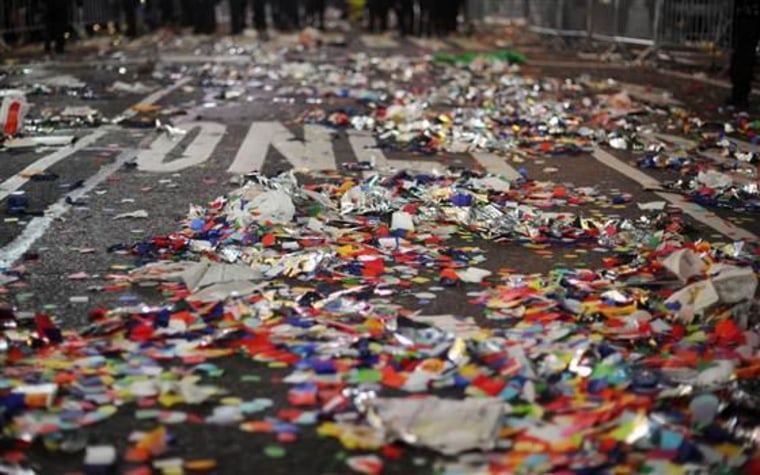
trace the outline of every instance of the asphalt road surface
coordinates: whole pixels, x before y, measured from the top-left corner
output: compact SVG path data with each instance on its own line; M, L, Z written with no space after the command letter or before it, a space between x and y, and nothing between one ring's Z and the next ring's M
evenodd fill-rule
M56 126L54 134L77 136L77 143L66 148L0 151L0 266L24 266L25 281L0 295L0 303L26 312L44 309L56 315L64 327L75 328L84 324L91 309L110 308L137 300L157 304L161 297L145 290L126 288L119 292L98 292L91 289L106 284L105 276L121 266L135 265L134 256L108 251L118 244L128 245L176 230L191 204L207 202L236 188L230 168L251 166L257 160L243 148L253 143L268 143L274 133L286 139L265 151L260 169L267 174L294 167L286 155L298 155L301 147L332 152L338 169L378 152L355 146L348 132L301 125L296 119L312 107L302 95L289 102L285 79L271 78L264 81L272 87L252 87L236 98L218 98L222 87L210 87L197 71L205 63L209 77L231 77L235 70L257 66L242 56L216 52L208 45L204 48L178 49L159 58L133 51L120 59L98 57L65 63L39 63L9 68L0 87L29 82L53 83L64 74L83 81L96 97L84 98L60 87L51 94L30 96L31 116L36 118L45 107L90 106L109 119L128 113L134 116L120 123L69 129ZM521 171L531 179L578 187L595 186L609 195L631 194L631 199L622 204L587 211L633 218L640 214L636 204L663 200L618 164L623 163L637 170L635 153L604 149L594 154L547 155L538 159L490 161L465 152L424 156L388 151L390 165L428 170L454 167L490 171ZM262 448L273 443L271 434L246 434L224 427L184 424L170 428L177 441L169 455L216 458L219 473L346 473L345 452L334 440L319 437L309 427L281 459L266 455ZM541 62L524 67L525 74L537 77L614 79L669 90L675 98L717 120L725 119L716 108L725 91L707 88L696 81L677 80L648 69L622 69L613 65L557 65ZM540 273L567 266L598 268L606 255L573 246L556 246L539 255L520 245L478 242L488 258L483 267L495 271L509 267L524 273ZM236 357L218 363L226 372L215 382L241 398L271 397L278 407L286 407L286 385L277 379L288 373ZM693 234L716 242L749 239L760 234L760 221L751 214L729 210L694 209L679 195L670 195L674 207L684 209ZM420 308L428 315L451 314L475 317L481 325L493 324L473 312L461 288L448 290L429 302L410 299L399 302L409 308ZM136 420L127 408L106 422L86 430L90 440L113 444L122 449L131 430L152 428L152 424ZM38 446L31 454L31 465L44 474L76 472L81 466L81 456L52 455ZM413 456L385 466L390 473L431 473L436 455L419 449ZM411 56L432 52L417 44L399 42L380 49L357 39L350 52L381 56L399 52ZM155 129L153 121L139 122L151 102L188 134L171 138ZM326 46L312 53L296 53L293 58L321 62L345 61L346 47ZM8 194L21 191L29 202L26 215L10 212ZM673 171L639 170L650 180L660 182L674 178ZM147 86L139 91L112 90L115 81ZM118 214L146 210L148 219L114 219ZM324 99L323 107L355 104L337 97ZM258 374L262 383L241 383L241 375ZM141 113L130 112L133 104L142 104ZM79 272L89 276L85 280L69 278ZM460 45L445 43L447 49L455 52ZM31 177L43 171L49 179Z

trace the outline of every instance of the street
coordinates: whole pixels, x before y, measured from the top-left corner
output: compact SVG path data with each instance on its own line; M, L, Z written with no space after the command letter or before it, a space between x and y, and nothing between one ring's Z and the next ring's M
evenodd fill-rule
M760 465L759 440L738 430L756 428L757 416L732 397L755 382L758 365L757 307L758 117L732 115L718 107L726 90L649 68L567 60L512 31L510 48L498 46L506 33L499 28L475 40L426 40L348 34L348 45L283 34L263 44L251 38L207 39L65 61L6 65L0 88L26 90L30 136L76 136L72 145L0 149L0 309L0 357L6 360L0 383L2 473L151 473L149 469L193 473L557 473L712 473L752 473ZM732 277L710 302L667 300L687 286L722 278ZM19 408L8 402L18 387L55 384L50 402ZM451 414L450 422L405 413L422 395L438 396L457 408L426 407L422 414ZM48 314L63 331L62 339L43 335L34 314ZM213 270L216 263L225 267L206 284L191 285L187 273ZM666 261L676 250L699 259L699 264ZM65 107L92 108L90 112L61 113ZM499 412L498 422L488 426L488 411ZM34 472L11 471L16 462Z

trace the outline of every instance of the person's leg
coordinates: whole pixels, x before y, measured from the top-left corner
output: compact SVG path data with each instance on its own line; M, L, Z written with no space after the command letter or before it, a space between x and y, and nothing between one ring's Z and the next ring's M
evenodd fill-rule
M371 33L375 33L376 22L377 16L377 6L376 4L378 0L367 0L368 20L368 31Z
M175 9L173 0L161 0L161 4L160 4L162 20L164 26L168 26L172 27L176 26L176 20Z
M301 28L300 1L298 0L287 0L289 12L288 16L291 28L298 30Z
M399 32L400 36L405 36L408 34L406 22L406 14L404 10L404 4L403 0L397 0L395 4L395 9L397 20L397 25Z
M200 34L213 34L216 30L216 25L215 4L214 0L199 0L198 5L196 24L196 32Z
M245 19L246 7L245 9L246 0L229 0L230 12L231 33L234 35L238 35L242 33L245 27Z
M122 0L122 3L124 11L126 24L126 36L133 39L137 37L137 6L135 0Z
M377 0L377 28L380 33L385 33L388 29L388 15L387 0Z
M252 0L253 19L253 23L254 27L257 31L262 32L267 30L266 5L266 0Z
M731 73L732 89L731 102L735 105L742 105L747 102L750 94L755 62L755 54L757 46L758 33L757 18L752 16L742 15L737 15L734 22L734 48L731 59Z
M279 4L278 9L280 25L279 28L284 31L288 31L293 28L292 17L292 11L291 4L292 0L280 0L273 3Z
M429 21L430 25L429 27L431 36L439 36L443 34L442 28L448 13L448 3L452 0L441 0L438 5L430 5L428 8Z
M432 31L431 26L432 19L430 9L430 0L419 0L419 7L418 30L419 36L423 37L427 37L431 36Z
M452 3L451 10L449 18L449 23L447 29L449 33L456 33L458 30L458 22L459 16L463 8L463 0L453 0Z
M207 34L214 34L217 29L216 8L216 4L215 0L205 0L207 5L205 9L208 15Z
M326 7L326 0L316 0L316 9L317 25L319 29L324 30L326 27L325 21Z

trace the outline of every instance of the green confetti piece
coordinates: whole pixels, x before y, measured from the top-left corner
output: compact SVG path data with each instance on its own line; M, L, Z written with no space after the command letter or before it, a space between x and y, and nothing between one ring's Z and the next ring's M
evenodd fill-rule
M135 418L139 420L154 419L159 417L161 411L155 410L137 410L134 414Z
M241 376L240 381L246 383L251 383L260 382L261 380L261 376L257 375L245 375Z
M373 369L366 368L364 369L360 369L354 374L352 378L353 382L364 383L374 383L378 382L382 380L382 376L380 372Z
M517 51L511 50L502 50L486 53L468 52L457 54L438 53L434 55L434 62L446 64L470 64L479 59L489 59L493 60L504 61L515 64L525 64L528 58L523 54Z
M279 445L269 445L264 448L264 454L271 458L281 458L285 456L287 452L285 448Z

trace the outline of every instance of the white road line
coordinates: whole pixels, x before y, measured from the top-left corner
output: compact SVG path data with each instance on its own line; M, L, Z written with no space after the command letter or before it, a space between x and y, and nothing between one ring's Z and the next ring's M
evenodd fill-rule
M458 47L465 50L472 51L485 51L493 48L490 46L481 42L467 38L449 38L448 41Z
M365 47L372 49L390 49L400 47L399 43L389 36L383 35L372 35L366 34L360 36L360 40Z
M439 162L416 160L406 160L400 161L388 160L384 153L377 147L377 143L372 132L348 130L348 139L358 162L373 162L378 170L382 170L392 167L422 173L428 173L441 166ZM521 178L520 173L508 164L505 158L490 153L476 152L470 155L489 173L504 177L510 180ZM368 172L364 174L372 176L373 172Z
M436 52L440 51L449 50L453 48L448 44L438 39L424 38L420 38L412 37L408 38L410 42L414 44L421 49L425 49L430 50Z
M160 60L162 63L183 64L213 63L220 64L246 64L250 63L251 59L249 56L226 56L192 55L172 54L160 55Z
M726 221L704 208L687 200L681 195L656 191L655 194L681 209L691 217L697 221L734 240L758 241L758 236L748 231L738 227ZM620 160L602 149L595 149L593 155L596 160L636 182L646 189L661 189L660 183L644 173Z
M698 143L681 137L668 134L664 134L660 133L655 136L665 142L669 142L687 150L693 150L698 147ZM699 150L697 154L712 160L716 165L725 164L728 160L720 151L713 149L708 150ZM751 151L757 153L760 151L760 147L744 141L731 139L731 142L735 143L742 151ZM745 185L754 182L754 180L740 173L732 172L726 172L736 183Z
M211 122L189 122L181 126L190 133L199 128L199 133L186 148L181 158L166 162L166 157L177 147L181 140L170 137L166 133L160 136L146 149L139 152L137 159L137 167L143 171L167 173L173 173L204 162L209 159L228 129L222 124Z
M482 152L473 152L471 155L489 173L504 177L510 180L515 180L523 176L518 171L508 164L505 158L490 153Z
M4 181L0 186L0 201L12 193L18 190L28 182L29 178L21 175L29 175L37 171L43 171L81 150L85 149L114 129L108 128L101 128L86 136L78 140L73 146L61 149L43 157L29 165L15 175Z
M431 173L436 167L440 167L440 163L432 161L412 160L389 160L381 149L378 148L376 140L372 132L348 130L348 139L356 157L357 161L374 162L376 170L382 171L392 169L405 170L418 173ZM372 170L364 173L365 177L375 174Z
M55 220L61 219L71 207L66 201L66 196L75 201L83 197L109 178L114 173L118 170L127 162L133 159L137 155L137 150L128 150L121 153L114 162L101 168L97 173L86 180L83 186L61 198L47 209L44 216L33 218L19 236L0 250L0 268L11 266L27 252L36 241L42 237Z
M324 170L335 170L337 166L332 141L332 130L325 127L311 124L304 125L304 142L299 141L281 122L256 122L251 126L238 151L234 161L228 170L229 173L242 174L261 170L271 146L281 153L292 166L297 169Z
M16 261L39 239L43 236L56 219L60 219L70 208L64 196L54 204L47 208L45 216L33 218L18 237L0 250L0 267L9 267ZM134 150L122 152L112 164L104 166L94 175L86 180L82 187L67 195L75 201L91 191L114 173L127 162L135 157L137 152ZM189 82L191 78L185 78L161 90L157 91L143 99L142 103L152 104ZM83 138L77 144L84 143L81 148L101 137L111 129L102 128ZM27 168L45 170L39 166L41 161L46 159L50 162L50 157L56 157L57 152L39 160ZM128 117L136 113L130 109L121 114ZM61 161L63 157L55 161ZM0 192L5 193L7 189Z
M171 93L191 82L192 78L186 77L165 88L158 90L146 97L137 104L144 104L149 105L154 104ZM138 113L130 107L122 113L122 116L128 117L132 117Z
M110 127L102 127L81 138L71 147L64 148L47 155L34 162L15 175L0 184L0 201L12 193L18 190L30 180L23 176L39 171L44 171L49 168L74 154L75 153L89 147L108 133L117 129ZM147 104L152 104L189 82L191 78L185 78L170 86L155 92L144 98L140 103ZM137 113L130 108L120 115L127 117L131 117Z
M385 162L388 162L382 150L378 148L376 140L373 133L369 131L349 130L347 132L349 144L350 144L356 158L357 162L373 162L377 164L379 159Z

